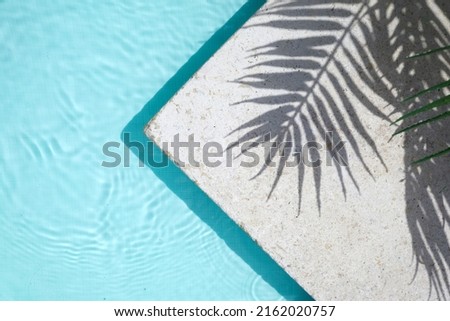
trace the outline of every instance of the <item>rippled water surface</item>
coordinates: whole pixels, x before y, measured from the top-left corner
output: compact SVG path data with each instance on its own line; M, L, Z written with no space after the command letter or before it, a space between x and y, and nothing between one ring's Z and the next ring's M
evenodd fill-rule
M161 174L147 167L139 167L138 159L132 154L130 167L103 168L102 145L109 141L121 142L121 134L130 121L197 50L243 6L245 0L162 0L128 1L0 0L0 131L0 299L114 300L257 299L304 299L302 290L205 196L172 166ZM176 184L182 192L173 190Z

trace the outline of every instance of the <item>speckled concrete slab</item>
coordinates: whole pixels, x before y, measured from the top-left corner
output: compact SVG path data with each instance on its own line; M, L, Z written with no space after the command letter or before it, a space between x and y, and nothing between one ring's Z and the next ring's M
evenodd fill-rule
M409 166L413 159L439 148L440 137L446 135L445 124L388 140L397 126L390 126L390 121L401 115L397 111L415 106L397 103L413 91L438 82L449 73L448 57L440 56L436 59L410 62L404 58L415 52L449 43L448 37L450 24L445 16L447 6L437 1L399 1L388 4L383 1L306 1L269 1L207 62L146 127L146 134L180 164L193 157L199 164L188 164L182 169L293 277L318 300L402 300L443 299L449 298L449 196L448 189L449 177L448 156L413 168ZM284 154L268 155L273 164L267 167L265 145L248 145L268 135L272 141L284 142ZM171 144L179 134L179 141L188 141L189 136L201 144L190 153L184 148L175 156ZM220 143L224 150L206 164L202 150L206 143L212 153L219 147L212 142ZM299 156L300 147L310 151L306 160ZM248 164L256 155L261 159L255 164ZM312 161L322 160L321 165L314 167ZM339 140L345 145L339 151ZM250 149L241 154L243 146Z

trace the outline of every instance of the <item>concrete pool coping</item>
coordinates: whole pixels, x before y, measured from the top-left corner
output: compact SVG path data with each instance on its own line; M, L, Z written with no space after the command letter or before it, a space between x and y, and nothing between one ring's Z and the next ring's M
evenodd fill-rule
M368 85L365 73L382 75L378 70L371 70L374 58L365 49L355 47L353 37L364 37L364 29L357 24L367 18L364 5L359 2L344 4L325 3L316 5L311 12L321 10L326 19L314 21L303 15L295 22L292 15L302 1L284 7L277 0L266 3L185 85L150 122L145 129L146 134L175 161L190 178L202 189L282 267L317 300L418 300L442 298L445 292L430 286L430 263L415 263L414 238L407 215L422 215L418 212L411 213L406 205L428 197L427 188L408 195L405 186L406 167L403 137L399 137L389 142L392 131L389 121L397 116L385 93L387 86L381 81ZM196 166L187 164L190 157L202 160L202 146L215 141L223 147L223 155L227 155L226 147L245 144L268 133L273 134L273 139L290 137L297 145L301 136L303 143L314 141L322 146L336 145L341 138L346 142L345 167L332 162L318 167L278 167L264 166L263 161L252 167L241 166L242 156L236 148L229 149L232 157L224 159L219 166L207 166L203 160ZM170 145L177 138L185 143L190 135L201 145L189 153L185 147L175 156ZM301 90L313 82L320 94L313 93L299 104L295 92ZM447 185L447 177L443 175L430 182L439 188ZM365 53L356 63L349 57L348 50ZM299 124L285 129L294 114ZM318 108L298 112L304 104ZM298 53L303 53L312 59L298 59ZM334 139L328 139L323 130L333 133ZM256 150L257 157L264 159L263 150ZM448 274L448 267L445 263L440 274ZM450 235L447 226L442 235ZM443 216L442 209L433 209Z

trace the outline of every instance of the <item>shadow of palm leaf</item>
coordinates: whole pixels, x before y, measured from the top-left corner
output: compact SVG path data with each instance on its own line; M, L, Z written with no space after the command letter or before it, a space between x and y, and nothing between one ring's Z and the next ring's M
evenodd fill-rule
M361 18L365 12L363 4L356 14L351 10L343 8L320 8L330 1L317 1L312 4L306 0L277 4L262 14L272 17L267 23L248 26L248 28L263 27L301 31L314 30L325 34L287 39L272 42L252 50L252 56L262 57L263 61L250 66L250 71L258 67L272 68L271 72L251 73L237 80L240 84L249 85L255 88L279 90L281 94L256 97L237 104L251 103L277 106L273 110L237 128L233 133L245 129L250 130L235 142L235 146L257 138L261 143L266 135L274 139L272 152L257 175L262 173L277 155L281 155L271 192L276 188L289 157L298 159L298 191L299 197L298 208L299 214L301 209L301 199L305 169L301 160L301 152L305 143L316 142L320 139L327 141L326 132L335 132L336 125L342 134L334 137L335 142L344 141L348 142L358 159L363 165L366 171L373 177L370 168L365 162L346 118L352 117L353 127L365 140L383 165L383 160L374 142L358 118L348 95L356 95L377 116L388 119L370 100L363 92L359 91L358 86L345 71L344 63L336 58L336 51L345 49L342 45L343 38L352 36L352 28ZM355 187L359 190L358 185L349 168L340 162L335 167L340 179L342 191L345 197L347 190L343 171L347 173ZM317 206L321 210L320 189L322 176L320 166L312 168L314 176ZM325 78L332 83L335 91L341 93L337 99L321 81ZM350 62L362 70L363 65L355 60L348 50ZM310 158L318 158L317 150L312 149ZM337 67L340 71L339 77L335 74ZM260 144L253 144L251 148L256 148ZM341 1L343 5L352 1ZM294 147L286 149L286 144ZM347 163L345 154L343 163ZM333 146L327 146L330 151Z
M270 40L263 46L251 49L250 57L257 61L248 68L248 75L235 80L239 84L254 87L255 97L235 103L268 106L272 108L237 128L230 134L243 132L233 145L248 143L247 150L269 143L273 147L255 177L262 174L277 157L278 165L269 198L277 186L290 158L297 159L298 183L298 213L300 213L305 167L301 159L302 146L307 142L327 141L326 132L338 133L335 141L344 141L370 176L374 177L360 149L368 147L386 170L386 166L373 138L358 115L356 108L363 107L378 118L391 122L383 107L374 104L371 95L377 95L395 107L396 112L404 112L414 107L414 103L402 104L398 102L415 92L446 80L450 72L450 53L442 52L437 59L426 58L422 61L404 59L415 53L439 47L450 43L447 7L443 1L437 1L433 4L423 1L398 1L391 3L381 1L314 1L299 0L275 2L259 15L267 16L264 23L256 23L245 28L266 28L270 30L287 30L290 37ZM422 265L426 269L430 282L430 296L433 289L438 298L446 299L449 295L450 245L444 228L450 224L448 183L450 179L449 156L405 170L406 216L411 234L416 263L416 272ZM430 137L440 137L444 148L449 142L448 119L437 123L434 127L423 128L405 139L405 169L411 164L413 155L430 150ZM346 196L346 175L359 191L358 184L350 168L334 162L344 196ZM317 205L320 212L322 171L320 166L313 168ZM415 102L425 102L424 97Z
M405 58L419 52L440 47L444 44L450 43L448 18L449 14L448 5L441 1L436 1L434 5L426 2L418 2L398 1L390 11L379 2L375 3L370 13L372 24L391 25L395 19L398 26L391 35L386 32L375 33L373 43L377 43L394 58L389 61L378 59L378 65L383 74L396 89L396 94L393 98L397 101L449 78L450 72L450 54L445 52L437 56L416 60L406 60ZM450 221L449 211L450 197L447 187L450 181L450 162L448 157L443 157L411 167L406 171L405 185L406 216L412 239L412 245L415 256L415 277L420 267L425 267L430 283L430 297L433 289L439 299L448 299L450 295L450 284L448 272L450 267L450 245L447 231ZM406 169L416 159L430 153L434 149L440 149L450 144L449 121L443 120L431 126L425 126L405 136L405 152L404 161ZM429 97L419 99L415 102L397 106L404 113L434 99L436 95L429 95ZM375 52L377 46L373 45L368 49ZM430 111L430 115L436 114L436 110ZM408 122L414 122L418 119L412 119Z

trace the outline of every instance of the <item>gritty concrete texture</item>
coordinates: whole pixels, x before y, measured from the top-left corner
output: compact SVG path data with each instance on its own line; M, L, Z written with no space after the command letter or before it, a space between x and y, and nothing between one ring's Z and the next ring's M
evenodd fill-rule
M146 127L146 133L172 157L176 157L168 144L178 135L185 142L190 134L201 144L192 156L201 164L184 166L183 170L193 180L278 263L315 298L321 300L410 300L447 299L449 295L450 252L449 247L449 157L444 157L410 168L411 161L443 146L448 139L448 123L436 123L435 128L425 128L389 139L398 125L390 126L390 122L399 117L401 111L418 106L421 102L400 103L402 98L417 90L444 80L449 73L448 57L443 54L421 60L405 60L411 54L449 43L448 7L441 1L397 1L393 4L381 1L269 1L207 62ZM265 166L262 145L250 149L262 158L256 166L243 166L242 161L250 160L248 154L240 155L242 144L257 140L269 132L272 141L287 142L284 155L273 155L274 166ZM202 160L201 147L212 141L231 147L232 162L227 165L224 151L221 166L209 166ZM309 141L318 142L307 154L316 160L319 156L323 163L319 167L285 165L284 161L297 161L299 148ZM349 166L332 161L327 164L326 151L338 145L339 139L345 142L340 154ZM178 163L187 162L189 156L186 148L180 150ZM332 132L333 141L326 141L326 132Z

